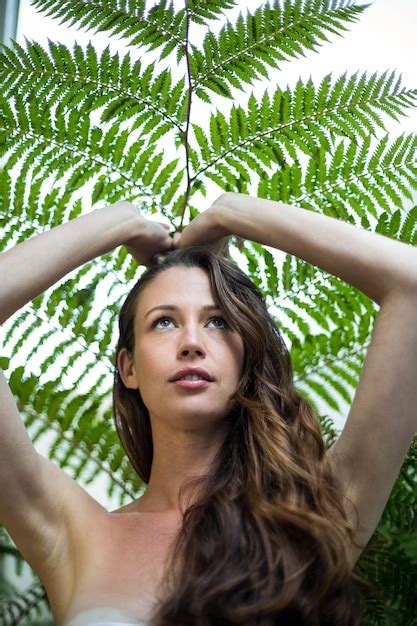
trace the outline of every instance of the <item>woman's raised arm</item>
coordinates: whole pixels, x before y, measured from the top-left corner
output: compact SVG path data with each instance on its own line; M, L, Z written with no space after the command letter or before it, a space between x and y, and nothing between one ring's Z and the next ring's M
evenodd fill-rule
M226 192L212 204L215 211L218 204L217 219L226 234L231 234L282 250L324 270L358 289L379 305L388 292L401 286L417 288L417 248L377 233L373 233L338 219L279 202L250 196L245 194ZM185 229L180 239L187 234Z
M55 576L55 563L51 559L66 552L68 532L62 532L66 512L73 509L81 512L86 500L93 500L58 467L37 453L27 433L4 375L0 369L0 523L6 527L24 557L38 574L50 572ZM139 264L146 264L154 255L172 248L173 241L169 236L166 228L141 216L140 211L128 202L119 202L77 218L21 243L0 255L0 322L4 321L24 305L69 272L88 261L124 244ZM62 550L57 548L58 539Z
M102 255L125 243L138 263L146 264L153 255L171 248L173 243L166 230L157 223L146 220L135 206L128 202L118 202L72 220L27 240L0 255L0 323L2 323L23 306L71 271L96 257Z

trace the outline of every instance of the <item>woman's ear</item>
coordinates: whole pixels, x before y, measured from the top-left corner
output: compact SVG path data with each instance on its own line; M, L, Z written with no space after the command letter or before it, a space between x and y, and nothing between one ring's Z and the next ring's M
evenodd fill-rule
M132 389L138 389L138 385L136 372L132 357L128 350L124 346L119 352L117 358L117 365L120 377L125 387Z

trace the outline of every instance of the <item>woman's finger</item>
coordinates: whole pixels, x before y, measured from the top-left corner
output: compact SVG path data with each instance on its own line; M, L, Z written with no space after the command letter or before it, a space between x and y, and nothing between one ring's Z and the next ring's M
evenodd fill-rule
M173 247L176 248L178 247L178 244L181 237L181 233L179 232L175 232L173 236Z

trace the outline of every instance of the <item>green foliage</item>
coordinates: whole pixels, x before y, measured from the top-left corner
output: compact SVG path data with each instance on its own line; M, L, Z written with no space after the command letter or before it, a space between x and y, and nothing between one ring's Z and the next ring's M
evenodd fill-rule
M259 87L249 93L246 103L213 109L203 122L189 122L195 98L210 104L213 94L228 101L258 80L267 79L269 69L319 49L329 34L340 35L368 8L351 0L282 0L262 6L232 22L225 20L227 10L239 5L234 0L189 0L181 11L161 0L147 11L144 0L34 0L34 7L64 23L119 38L132 49L125 53L95 50L94 41L84 48L49 41L46 48L33 41L0 48L0 154L4 168L0 173L1 251L83 213L82 196L92 206L124 199L135 201L146 215L162 211L175 230L188 212L190 219L200 211L190 202L198 191L206 197L208 180L222 191L242 192L295 205L345 221L416 246L417 205L407 210L417 186L416 135L389 136L385 125L387 118L398 120L416 105L417 91L403 88L396 72L327 75L319 82L299 80L294 88L271 85L258 97ZM106 477L109 495L117 496L121 506L142 487L122 449L111 420L111 395L117 316L122 300L138 277L137 267L122 247L87 264L35 298L4 326L1 366L7 372L21 415L34 443L46 432L51 440L48 457L85 485L99 476ZM318 399L334 414L342 413L343 402L352 403L377 313L374 303L346 283L289 254L280 268L267 248L250 241L234 241L231 252L245 255L249 275L261 289L290 348L296 386L319 416L326 446L338 437L332 418L318 409ZM381 588L387 607L369 597L365 625L416 625L413 608L417 575L416 478L417 444L414 440L377 529L358 562L358 571ZM36 610L48 603L39 581L22 595L0 575L0 611L5 625L48 623ZM24 562L5 531L0 533L0 560L13 559L20 574ZM185 70L176 80L171 69L136 57L138 51L155 51ZM198 46L190 41L194 25L207 29ZM217 36L212 32L210 21L226 21ZM177 150L178 158L166 159L167 144ZM13 365L13 356L21 355L20 365Z

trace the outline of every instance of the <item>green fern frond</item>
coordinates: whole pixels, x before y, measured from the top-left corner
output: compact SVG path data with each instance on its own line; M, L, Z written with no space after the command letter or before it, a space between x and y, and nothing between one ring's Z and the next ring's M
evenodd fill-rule
M252 16L249 12L244 18L240 13L235 26L228 22L222 29L217 39L211 32L207 33L203 42L203 51L193 46L190 61L193 91L207 103L209 99L208 90L232 99L231 86L243 90L243 83L252 83L254 79L268 78L267 67L280 68L279 63L305 54L306 49L315 51L319 41L328 41L325 32L339 34L346 29L343 23L356 21L368 5L359 6L344 0L297 0L285 0L257 8Z
M50 437L48 457L62 468L67 469L75 480L82 476L88 485L99 474L107 477L109 493L117 494L122 503L127 497L134 497L142 485L126 457L112 423L111 412L109 408L110 401L108 390L92 400L90 392L85 395L78 393L77 398L67 390L58 388L58 380L50 381L40 386L38 380L25 379L21 368L17 368L10 374L10 385L15 396L26 427L34 443L47 431Z
M416 565L408 557L403 548L407 541L415 541L416 529L414 522L414 530L410 532L399 531L386 523L385 513L382 519L364 552L358 562L360 573L375 583L384 593L386 615L394 616L394 624L411 624L415 614L415 584L417 573ZM408 498L398 503L398 516L408 518L410 510L415 510L415 499ZM378 622L373 621L384 615L384 611L374 613L375 605L372 601L368 607L368 611L365 616L365 624ZM394 485L393 493L401 487L404 474L405 463ZM416 447L415 441L410 451L411 456ZM416 474L414 465L414 480L416 480Z
M209 134L197 124L192 124L199 152L193 151L190 156L195 172L193 179L203 174L212 177L207 173L210 168L217 169L222 165L229 171L229 180L236 180L242 172L237 165L244 169L253 168L261 175L263 169L259 162L266 167L272 167L282 158L286 163L285 152L295 161L299 161L296 147L309 156L313 156L321 149L330 152L337 136L350 137L356 144L359 137L363 139L362 159L367 157L369 146L366 141L376 132L375 125L385 130L384 122L377 112L381 111L388 116L406 115L406 110L417 103L417 91L402 90L400 78L392 88L396 72L375 75L368 80L366 74L347 77L345 73L332 84L331 76L326 76L317 90L311 79L305 84L298 80L294 91L277 89L271 98L266 90L259 105L252 93L246 111L240 106L233 105L228 120L221 111L210 115ZM339 166L344 158L343 150L340 146L335 155ZM325 101L321 96L323 84L327 85ZM327 176L324 169L321 176Z
M120 60L118 53L111 55L108 46L100 56L89 43L85 50L75 42L73 53L62 44L49 41L49 53L38 43L32 43L26 40L26 50L15 41L12 48L3 47L0 56L0 80L3 86L3 96L12 100L17 93L21 100L42 102L44 106L54 107L58 102L62 110L76 109L81 114L88 115L101 108L101 122L116 121L120 123L133 119L135 123L134 129L141 128L142 138L150 134L154 127L158 127L160 135L174 128L180 129L185 104L184 79L172 86L171 70L167 69L155 76L155 64L150 64L144 70L139 59L133 64L128 53ZM145 127L152 119L152 128ZM154 141L155 132L148 140Z
M80 117L76 109L67 114L58 108L55 113L33 101L27 105L21 101L16 100L17 114L3 105L6 101L0 98L0 129L1 135L0 155L7 155L6 167L9 171L19 162L24 174L31 172L34 177L55 174L61 177L68 175L65 185L73 193L83 186L91 179L106 175L106 185L102 186L101 193L95 186L93 194L97 200L104 195L107 200L115 201L117 194L125 197L128 189L134 198L139 187L142 196L155 197L154 183L159 190L160 195L171 200L173 195L177 192L184 173L182 169L177 169L179 158L168 164L163 163L163 152L157 153L157 145L137 139L135 144L128 146L129 134L125 132L116 132L113 126L104 132L99 128L92 125L88 116ZM22 117L27 121L22 125ZM158 131L159 139L161 127Z
M3 601L0 606L0 610L2 618L1 626L14 626L19 623L25 618L29 618L31 624L35 624L44 611L49 605L45 589L39 581L33 584L22 592L15 593L12 599ZM42 619L42 626L47 626L50 622L45 623Z
M231 9L236 6L236 0L187 0L186 5L187 16L189 20L198 24L205 25L209 20L213 20L221 18L224 11L228 9Z
M328 215L339 218L354 224L363 222L369 214L377 219L382 210L391 214L393 205L402 210L404 198L413 199L412 190L417 189L417 135L401 135L389 144L387 137L383 138L371 152L370 138L366 139L362 145L345 141L340 142L331 156L321 149L315 158L310 158L306 168L296 165L289 165L277 171L271 176L262 175L256 195L297 205L307 209L323 211ZM412 224L409 220L403 234L410 234L410 240L406 243L413 243Z
M236 6L236 0L189 0L186 2L187 6L187 14L189 19L197 24L204 25L210 20L216 19L220 18L224 10L230 9Z
M60 24L67 23L71 26L75 24L87 31L104 32L117 36L126 40L127 44L136 48L147 47L149 51L161 47L160 60L169 55L173 50L177 50L177 61L182 57L185 37L185 9L174 12L172 0L167 6L167 0L159 0L158 4L150 8L146 16L145 0L100 0L93 2L86 0L33 0L33 6L47 15L61 20Z

